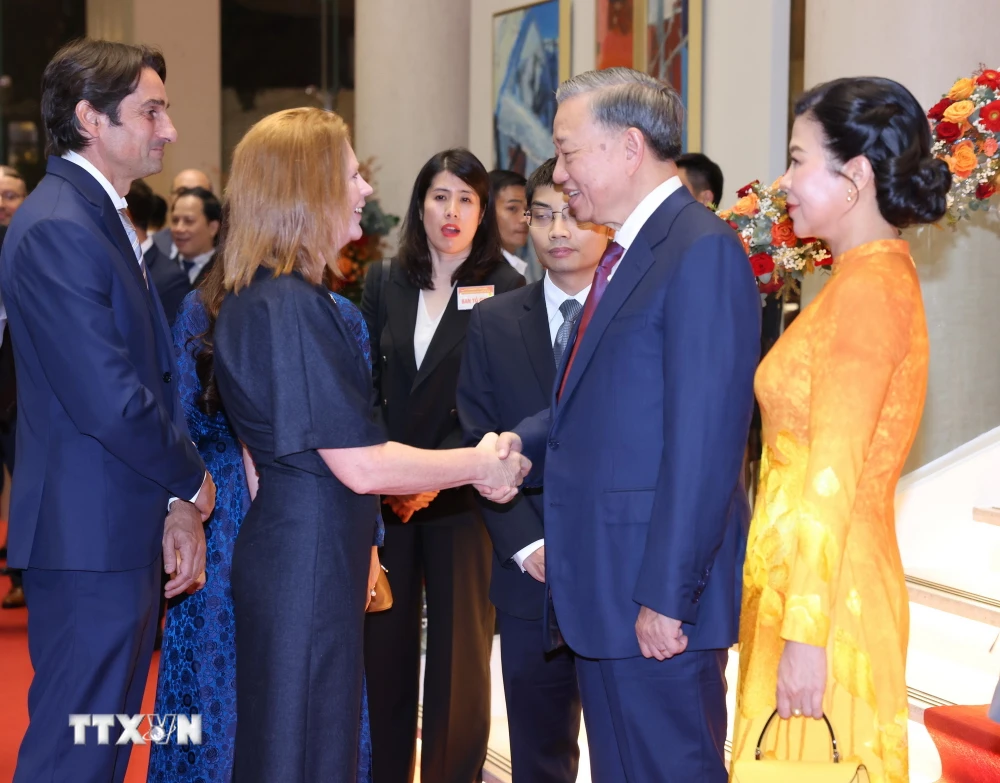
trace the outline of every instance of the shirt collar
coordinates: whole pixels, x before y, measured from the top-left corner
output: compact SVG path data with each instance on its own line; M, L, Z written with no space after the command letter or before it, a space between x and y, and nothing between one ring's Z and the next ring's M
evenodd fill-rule
M140 248L144 256L148 250L153 246L154 241L152 236L149 234L144 242L140 243Z
M114 205L116 210L127 209L128 205L126 199L118 194L108 179L88 160L78 153L73 151L69 151L60 157L79 166L92 175L103 188L106 192Z
M184 259L194 264L195 268L199 268L205 265L209 261L216 251L213 249L199 255L191 259ZM183 259L184 257L179 255L179 257Z
M590 291L591 285L589 285L572 297L563 291L551 281L547 271L543 279L543 289L548 318L550 322L560 310L559 309L562 303L571 298L576 299L581 305L585 304L588 295Z
M682 186L681 181L677 175L663 182L647 195L636 207L622 225L620 229L615 232L614 241L627 251L641 229L641 228L666 199Z

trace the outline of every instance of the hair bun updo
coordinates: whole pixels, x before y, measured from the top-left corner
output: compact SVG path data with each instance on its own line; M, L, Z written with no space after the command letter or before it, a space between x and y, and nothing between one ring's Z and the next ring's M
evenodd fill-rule
M913 95L896 81L876 77L838 79L819 85L802 96L796 103L795 116L808 114L822 126L828 151L842 164L858 156L864 156L870 161L874 175L878 207L884 219L897 228L935 222L945 215L952 176L947 164L931 155L931 134L924 111Z

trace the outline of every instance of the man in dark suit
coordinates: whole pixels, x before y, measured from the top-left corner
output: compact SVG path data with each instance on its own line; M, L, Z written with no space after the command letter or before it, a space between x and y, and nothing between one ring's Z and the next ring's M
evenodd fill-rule
M184 298L192 289L189 279L179 264L164 254L147 233L150 219L154 206L154 194L150 187L141 180L136 180L132 185L127 196L129 211L143 253L143 257L149 276L153 283L167 318L168 324L172 328L179 308Z
M165 145L177 137L167 114L163 56L149 48L82 39L61 49L44 70L41 111L51 153L45 177L13 218L0 258L0 279L18 371L17 476L10 505L9 564L22 569L29 614L28 637L34 676L29 693L29 725L19 750L14 782L31 783L42 780L121 781L126 773L130 744L115 745L119 731L113 726L109 744L99 744L97 730L85 728L85 744L76 744L68 715L138 714L150 664L160 588L160 568L174 575L166 587L168 597L197 587L206 556L203 523L214 506L215 487L189 437L177 392L172 345L163 311L150 285L124 197L133 180L160 171Z
M477 444L486 433L507 431L548 404L561 358L590 289L593 274L609 240L606 227L578 223L569 212L565 196L552 180L556 159L550 159L531 174L526 191L532 246L546 273L542 281L480 303L473 309L458 387L458 413L468 440ZM535 783L573 783L578 771L581 706L573 653L566 647L547 653L544 648L545 562L543 499L540 490L528 491L508 506L485 504L484 517L494 547L491 592L500 627L502 668L510 737L513 780Z
M197 288L214 265L216 258L216 249L222 218L222 208L220 202L211 191L198 187L179 190L171 214L171 229L178 252L175 260L188 278L192 288Z
M213 193L212 181L206 173L197 169L185 169L175 176L172 183L169 201L172 210L173 204L181 190L196 188L202 188ZM174 243L168 217L168 222L166 226L153 234L154 243L161 252L172 260L178 256L178 248Z
M498 451L524 450L545 486L546 577L559 630L575 654L595 780L632 783L664 780L725 782L724 745L727 727L725 671L729 647L737 640L742 565L750 513L740 471L753 404L753 377L759 354L760 303L745 251L730 227L694 200L676 176L684 109L673 89L631 69L613 68L579 75L560 86L554 136L558 157L554 178L564 189L577 219L610 225L617 233L599 265L572 344L561 366L550 408L498 439Z

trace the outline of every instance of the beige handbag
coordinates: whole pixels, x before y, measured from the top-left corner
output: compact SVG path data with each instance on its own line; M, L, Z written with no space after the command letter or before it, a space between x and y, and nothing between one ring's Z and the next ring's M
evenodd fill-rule
M375 613L387 610L391 608L393 604L393 598L388 579L387 577L388 569L380 565L380 570L378 575L373 597L366 610L366 613Z
M832 725L824 714L823 718L830 735L832 747L832 760L823 762L764 759L762 748L768 729L778 714L776 710L767 720L759 738L753 760L745 759L733 761L733 783L868 783L870 778L864 765L846 763L841 759Z

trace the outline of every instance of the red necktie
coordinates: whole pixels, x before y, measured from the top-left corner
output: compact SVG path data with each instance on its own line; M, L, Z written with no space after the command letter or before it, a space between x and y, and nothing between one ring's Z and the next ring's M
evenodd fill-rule
M607 287L611 271L624 254L625 249L620 245L612 240L608 245L596 270L592 285L583 309L576 338L558 391L557 400L561 398L573 363L583 339L586 330Z

